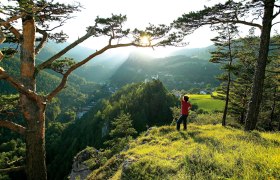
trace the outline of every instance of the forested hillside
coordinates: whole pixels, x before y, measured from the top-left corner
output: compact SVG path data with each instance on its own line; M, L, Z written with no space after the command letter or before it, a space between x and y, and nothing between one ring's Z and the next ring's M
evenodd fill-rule
M220 73L219 66L211 63L204 59L200 59L200 57L192 57L186 53L185 55L172 56L163 58L153 58L141 55L142 54L131 54L128 58L117 70L110 80L112 84L119 86L123 86L127 83L138 82L151 79L156 78L160 79L166 86L169 90L176 89L183 89L188 90L194 88L204 89L208 83L211 87L216 87L219 83L214 77ZM209 49L205 48L204 52L208 50Z
M61 109L60 112L73 111L76 113L80 107L84 106L90 99L92 99L97 90L101 89L101 86L93 82L88 82L83 78L73 74L69 79L68 85L63 92L59 94L58 99L50 106L58 106L52 108L57 108ZM43 93L43 94L51 91L59 84L61 76L59 74L49 71L44 71L38 76L37 87L38 92ZM10 59L4 59L0 64L3 67L8 71L9 71L12 76L17 77L19 76L19 72L15 70L19 67L19 60L16 56ZM4 81L0 81L1 88L0 93L3 95L12 93L16 94L15 90L11 86L10 84ZM60 113L55 115L55 117L50 117L53 122ZM50 112L54 114L53 109L50 109ZM50 55L52 54L47 54Z
M132 126L137 132L135 135L139 134L144 131L149 127L157 125L157 126L169 124L172 122L172 112L170 108L176 105L176 98L168 92L160 81L156 80L152 80L152 81L145 83L144 82L125 86L109 98L101 101L89 112L79 120L72 123L62 131L63 125L53 124L47 131L47 149L50 177L52 179L61 179L69 175L73 158L77 153L88 146L93 146L97 148L108 148L112 146L103 143L110 138L109 133L112 128L112 121L123 113L125 114L129 114L132 122ZM54 139L53 134L59 133Z
M119 179L125 180L152 179L280 179L280 140L280 36L279 32L280 0L271 0L183 1L157 4L153 1L143 0L136 5L131 1L124 2L79 0L69 4L65 1L41 0L0 0L0 179L6 180ZM148 55L148 51L133 51L131 48L167 50L157 57ZM212 41L212 45L204 48L187 48L189 40L203 46L206 41ZM126 16L125 12L132 15L132 21ZM181 47L168 55L174 47ZM182 119L185 130L180 129ZM81 16L86 7L89 11Z

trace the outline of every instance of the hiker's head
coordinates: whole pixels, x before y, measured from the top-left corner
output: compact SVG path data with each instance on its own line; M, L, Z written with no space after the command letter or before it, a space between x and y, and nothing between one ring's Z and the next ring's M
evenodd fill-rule
M183 98L184 98L184 101L188 101L189 99L189 97L185 95Z

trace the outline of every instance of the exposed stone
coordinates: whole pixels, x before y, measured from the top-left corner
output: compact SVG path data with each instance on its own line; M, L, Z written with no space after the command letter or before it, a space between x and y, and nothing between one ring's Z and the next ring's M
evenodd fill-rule
M107 122L106 121L102 128L102 137L106 136L109 132L109 123Z
M156 127L151 127L146 131L145 136L148 136L153 129L156 129Z
M122 168L122 172L121 177L125 179L129 177L128 176L127 172L128 172L132 163L136 161L134 158L130 157L130 158L124 160L123 163Z
M86 178L92 171L92 169L97 168L100 166L100 158L99 151L94 148L90 147L87 147L87 148L78 153L74 158L71 172L69 176L69 179L71 180L82 179L80 180L86 179ZM91 164L85 162L89 160L90 160L91 158Z

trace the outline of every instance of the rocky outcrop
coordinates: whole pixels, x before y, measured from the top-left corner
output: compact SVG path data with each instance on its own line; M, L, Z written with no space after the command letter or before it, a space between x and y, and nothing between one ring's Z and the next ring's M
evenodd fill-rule
M101 165L101 159L103 158L99 151L96 149L92 147L87 147L87 148L78 153L74 158L71 172L69 176L69 179L72 180L80 179L81 180L86 179L86 178L92 171L93 170L100 167Z

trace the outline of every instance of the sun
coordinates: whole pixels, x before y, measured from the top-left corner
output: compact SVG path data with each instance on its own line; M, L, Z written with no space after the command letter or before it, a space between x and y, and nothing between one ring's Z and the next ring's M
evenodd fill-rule
M148 46L151 45L151 41L149 36L144 36L140 37L140 44L144 46Z

